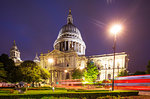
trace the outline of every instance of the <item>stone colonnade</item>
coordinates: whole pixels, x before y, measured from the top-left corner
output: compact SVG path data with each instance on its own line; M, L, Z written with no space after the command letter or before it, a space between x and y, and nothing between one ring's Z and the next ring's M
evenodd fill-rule
M50 70L49 72L51 73L50 82L49 83L53 82L56 83L60 81L61 80L71 79L72 71L64 72L65 71L55 70Z
M74 41L65 41L57 43L55 47L56 47L57 50L64 51L68 51L73 50L77 52L82 53L84 54L85 52L85 47L79 43Z

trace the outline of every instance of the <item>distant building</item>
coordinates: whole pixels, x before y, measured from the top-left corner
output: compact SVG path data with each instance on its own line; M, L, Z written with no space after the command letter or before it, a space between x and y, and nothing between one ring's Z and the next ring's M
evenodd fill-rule
M50 51L49 51L46 53L41 53L41 54L38 59L38 55L36 53L36 56L34 60L33 61L37 63L42 67L48 70L51 74L51 76L48 82L49 83L55 82L53 83L55 83L59 81L60 80L72 79L72 76L71 76L75 68L76 69L77 68L82 69L86 67L88 61L93 61L94 63L97 67L99 71L99 76L98 74L97 80L103 80L112 79L113 65L113 54L94 55L90 56L85 56L86 45L85 44L82 38L81 34L79 30L73 23L73 18L71 12L71 10L69 10L69 14L67 18L67 24L63 26L60 30L57 38L54 43L53 48L54 46L54 50ZM114 71L114 76L117 76L122 70L126 70L128 66L128 55L124 52L120 52L122 53L116 53L116 58ZM21 62L20 55L20 53L16 46L15 41L12 49L11 52L11 58L16 62Z
M36 55L33 61L37 63L41 62L40 61L40 60L37 53L36 54Z

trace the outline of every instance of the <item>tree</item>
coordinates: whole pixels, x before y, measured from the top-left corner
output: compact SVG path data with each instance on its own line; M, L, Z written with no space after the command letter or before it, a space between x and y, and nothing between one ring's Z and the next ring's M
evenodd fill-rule
M147 67L146 74L150 74L150 62L149 60Z
M93 62L89 62L88 64L87 62L87 67L84 71L84 75L85 81L90 82L94 82L97 78L98 73L99 73L97 68L94 64Z
M20 69L20 70L22 74L22 81L30 83L32 82L34 88L34 82L39 82L41 77L41 69L35 62L28 60L26 62L25 60L22 64L21 62Z
M12 78L13 77L15 73L13 73L14 69L16 68L15 64L13 60L9 58L7 54L2 54L0 57L0 61L2 64L1 65L1 69L7 72L5 72L6 74L7 75L3 74L5 75L4 79L6 80L4 81L10 82L14 82ZM2 65L3 65L3 66L2 67Z
M3 63L0 62L0 82L3 81L5 81L7 72L5 71Z
M76 69L73 71L72 78L75 79L81 79L83 75L82 71L80 69Z
M43 68L41 68L41 78L45 80L49 78L50 76L50 75L49 71Z
M12 71L10 74L12 75L11 78L11 82L15 83L18 82L22 81L22 72L20 71L20 67L18 66L16 66Z
M128 76L128 74L127 70L121 70L122 71L118 74L118 78L120 76Z

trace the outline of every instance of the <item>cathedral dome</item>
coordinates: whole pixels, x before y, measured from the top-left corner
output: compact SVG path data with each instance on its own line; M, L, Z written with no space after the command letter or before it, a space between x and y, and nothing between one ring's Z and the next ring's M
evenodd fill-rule
M77 52L78 55L85 55L85 51L86 47L84 41L82 39L79 29L73 24L73 20L71 12L71 10L69 10L69 14L67 18L67 24L63 26L62 27L59 32L58 36L55 42L54 43L54 49L55 49L66 52L73 51Z
M60 37L64 38L62 37L67 37L70 38L68 37L72 36L76 38L78 38L82 40L82 38L79 30L76 26L71 23L67 23L69 24L64 25L59 32L59 34L57 39L62 38ZM70 34L68 33L74 34L72 35L66 35L66 33Z
M69 23L65 25L61 28L60 33L70 32L75 33L79 35L80 33L77 27L71 23Z

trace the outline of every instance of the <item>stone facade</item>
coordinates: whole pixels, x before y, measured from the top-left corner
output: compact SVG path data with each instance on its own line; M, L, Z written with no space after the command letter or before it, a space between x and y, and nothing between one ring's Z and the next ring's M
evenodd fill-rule
M74 69L77 68L85 67L87 60L88 59L84 56L78 56L76 52L73 51L68 53L63 52L55 49L56 50L54 50L50 52L45 54L41 54L40 59L41 60L40 63L41 66L46 69L49 70L50 74L51 72L51 78L49 80L50 84L52 82L56 82L55 83L60 80L70 79L72 78L71 76ZM52 59L53 61L51 62L48 60Z
M99 76L98 74L97 80L102 80L100 81L110 79L114 78L113 77L113 68L114 54L106 54L102 55L95 55L86 57L90 60L88 61L93 61L94 63L97 67L99 71ZM114 77L115 77L122 71L127 70L128 64L128 55L124 52L120 53L115 53L115 62L114 73Z

